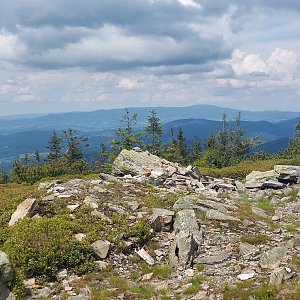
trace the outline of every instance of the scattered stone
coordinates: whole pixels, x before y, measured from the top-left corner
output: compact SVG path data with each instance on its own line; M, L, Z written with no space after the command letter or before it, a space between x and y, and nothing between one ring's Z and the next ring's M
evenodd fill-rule
M285 268L279 268L277 269L276 269L272 272L270 276L270 281L268 282L272 285L278 285L282 284L282 283L287 272L286 272Z
M137 250L137 253L148 265L154 265L154 263L155 263L153 258L142 248L142 250L141 248L138 252Z
M80 205L79 204L75 204L73 205L67 205L67 208L72 211L76 210Z
M170 231L171 229L173 224L174 212L166 209L155 208L154 210L153 208L153 213L150 219L151 225L152 223L152 228L156 231L162 231L160 230L166 231Z
M107 257L110 247L110 242L108 241L98 240L91 244L91 245L95 252L98 256L99 258L103 259Z
M94 198L90 196L86 196L83 202L83 204L84 204L91 208L92 209L98 209L99 206L97 202L97 199Z
M279 221L280 219L280 217L276 215L275 215L273 216L272 217L272 221Z
M205 217L210 220L227 221L239 221L240 223L240 219L237 218L223 213L219 211L213 209L209 209L206 213Z
M144 281L150 281L152 278L154 274L155 273L150 273L143 275L141 280Z
M259 262L261 267L264 268L274 269L279 266L279 265L284 258L287 254L290 248L291 249L292 248L294 244L294 240L292 239L281 245L271 249L262 254L262 255Z
M37 203L36 199L28 198L18 205L18 206L15 212L13 213L9 222L9 226L13 226L15 223L21 219L28 217L32 217L37 207Z
M267 218L268 217L269 217L267 213L262 209L255 206L252 206L251 209L253 213L261 217Z
M244 270L242 273L237 276L238 279L242 281L243 281L253 278L255 275L255 271L251 270Z
M82 241L86 236L87 235L83 233L79 233L75 235L75 239L79 241Z
M213 252L210 256L200 257L196 258L194 262L198 264L211 265L221 263L229 259L231 255L231 253L223 252L224 251Z
M257 252L257 248L254 246L248 243L240 243L239 247L239 251L242 256L247 257Z

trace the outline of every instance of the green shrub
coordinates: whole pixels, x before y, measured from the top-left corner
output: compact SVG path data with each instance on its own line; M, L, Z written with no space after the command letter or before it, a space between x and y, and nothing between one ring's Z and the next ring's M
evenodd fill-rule
M70 269L78 273L84 273L93 269L94 254L93 250L77 241L73 239L74 229L71 223L59 218L26 219L21 221L9 229L7 239L3 246L4 250L8 255L14 267L22 277L37 277L41 279L53 280L58 270L65 268Z

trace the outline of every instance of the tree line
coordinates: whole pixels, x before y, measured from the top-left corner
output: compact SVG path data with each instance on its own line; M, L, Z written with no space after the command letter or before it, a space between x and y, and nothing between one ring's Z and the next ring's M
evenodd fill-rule
M236 115L235 122L229 122L224 112L221 124L217 131L210 134L209 138L202 142L196 135L191 145L188 145L182 127L170 128L168 144L164 144L162 140L163 133L162 124L155 109L151 109L145 126L141 129L137 130L138 113L131 114L126 108L120 122L120 126L116 129L114 138L106 144L101 143L98 155L88 162L85 156L85 150L88 146L88 138L80 135L76 129L63 130L60 136L55 130L48 141L47 149L48 153L45 158L36 150L32 157L27 154L14 162L11 173L7 174L4 169L0 169L0 183L12 182L25 182L31 184L45 177L53 177L66 174L81 174L91 172L110 172L112 162L123 149L129 150L134 147L138 147L162 158L185 165L196 163L200 166L216 168L221 168L235 165L244 160L253 160L273 158L290 158L300 155L300 121L296 124L295 135L290 139L288 147L275 155L271 155L263 151L255 152L251 151L260 143L258 137L248 137L245 130L241 126L241 114Z

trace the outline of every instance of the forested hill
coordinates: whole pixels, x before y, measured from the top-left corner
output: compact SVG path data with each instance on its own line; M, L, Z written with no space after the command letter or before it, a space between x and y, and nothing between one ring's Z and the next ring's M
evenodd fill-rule
M56 114L42 115L18 116L0 117L0 127L1 133L13 133L21 131L27 131L39 129L42 130L58 130L68 128L76 128L83 131L110 129L115 129L119 124L121 118L124 113L124 109L111 109L109 110L100 110L89 112L75 112ZM157 115L163 123L183 119L202 119L219 121L225 112L228 119L234 119L240 110L209 105L197 105L187 107L159 107L155 108ZM241 111L242 120L247 121L261 121L278 122L300 117L300 112L263 111ZM128 108L132 114L138 113L138 124L142 126L145 124L151 108L145 107L140 108Z

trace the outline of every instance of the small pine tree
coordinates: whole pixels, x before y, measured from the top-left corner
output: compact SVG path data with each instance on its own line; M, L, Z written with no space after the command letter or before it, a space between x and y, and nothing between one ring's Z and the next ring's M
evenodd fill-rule
M40 154L38 150L35 148L34 156L36 164L40 165L39 164L41 163L42 159Z
M144 132L146 133L146 137L150 140L150 142L146 147L149 152L155 155L161 155L162 147L162 143L161 139L162 135L162 125L160 120L157 116L155 109L150 109L150 114L147 119L148 121L148 125L144 127Z
M112 149L114 149L116 155L122 151L124 149L130 150L135 146L142 146L142 143L140 138L141 134L141 132L134 132L133 126L134 127L137 123L137 117L138 117L137 113L130 115L129 109L125 108L125 112L120 122L125 124L125 126L124 127L120 127L115 130L115 134L117 138L117 139L112 140L109 142L111 145Z
M69 129L63 131L67 149L64 156L67 162L72 164L73 163L77 161L82 160L84 156L84 153L83 148L90 146L87 144L82 145L82 143L86 143L87 139L86 137L79 136L76 129L69 128Z
M199 159L202 154L202 150L200 138L195 136L193 142L191 149L190 162L192 163Z
M49 153L50 152L47 157L47 160L50 161L57 161L61 159L61 155L62 147L61 142L62 144L62 138L57 135L56 131L53 131L53 135L50 138L48 142L48 146L45 148L49 149Z

